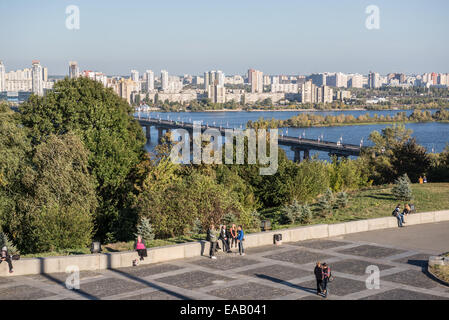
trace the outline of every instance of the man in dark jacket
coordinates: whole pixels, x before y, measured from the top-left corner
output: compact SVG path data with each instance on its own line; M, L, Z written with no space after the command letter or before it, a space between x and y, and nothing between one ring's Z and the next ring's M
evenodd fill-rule
M314 272L316 278L317 284L317 293L318 295L321 294L322 290L322 282L323 276L322 267L320 262L317 262L315 267Z
M230 236L228 230L227 230L225 225L223 225L220 230L220 233L218 239L222 241L222 248L223 252L227 252L228 253L230 252L229 243L229 238Z
M328 295L327 288L328 282L330 281L331 275L331 271L329 267L326 263L323 263L322 266L322 278L323 280L322 284L323 294L326 299Z
M8 263L9 269L9 273L13 273L13 267L11 259L11 257L8 252L8 250L6 246L4 246L1 251L0 262L6 261Z

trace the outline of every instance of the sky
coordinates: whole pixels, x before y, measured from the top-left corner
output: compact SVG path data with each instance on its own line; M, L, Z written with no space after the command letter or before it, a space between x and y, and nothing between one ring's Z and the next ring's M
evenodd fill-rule
M308 74L316 72L341 72L366 74L371 70L385 74L391 72L417 73L432 72L449 72L448 52L449 1L445 0L317 0L270 0L229 0L225 1L207 0L130 0L126 1L106 0L2 0L0 4L0 58L8 71L30 67L33 59L40 60L42 65L48 67L50 75L67 75L69 61L76 60L81 70L95 70L111 75L128 75L133 68L141 72L150 69L157 73L164 68L171 74L201 74L207 70L222 70L226 74L243 74L250 68L258 69L267 74ZM79 7L79 30L66 29L66 8L69 4ZM365 23L369 15L365 11L370 4L379 7L379 29L367 29Z

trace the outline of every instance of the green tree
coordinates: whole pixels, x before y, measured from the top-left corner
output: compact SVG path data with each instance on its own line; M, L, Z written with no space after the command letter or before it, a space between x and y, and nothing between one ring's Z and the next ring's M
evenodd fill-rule
M406 173L396 180L395 185L392 189L392 193L394 197L398 200L405 201L409 201L413 199L413 196L412 191L410 185L410 181Z
M132 116L132 109L128 103L113 92L111 88L106 88L100 83L84 77L76 79L65 79L56 83L53 90L43 97L33 95L20 108L22 122L28 128L34 145L38 144L52 134L60 135L72 131L79 136L89 151L89 170L96 179L97 193L99 200L99 205L95 217L98 237L104 239L106 233L112 231L118 219L120 210L123 210L128 190L123 190L123 186L130 185L125 183L132 168L138 164L144 152L145 137L142 129Z
M93 218L97 205L97 200L95 192L95 182L88 170L88 152L78 137L70 132L62 136L50 135L47 140L37 146L32 161L32 166L28 167L22 181L25 191L24 196L19 199L16 210L11 220L10 228L21 251L28 252L40 252L72 248L79 248L88 245L91 240L94 227Z
M391 163L397 176L402 176L403 174L407 174L411 180L416 182L420 176L424 175L429 170L431 162L429 157L424 147L419 145L414 138L412 138L403 144L393 147L393 154L391 159Z
M136 239L139 235L141 236L143 240L147 242L147 246L149 241L154 240L155 236L154 231L153 233L153 228L148 218L142 217L137 227L137 231L135 234Z

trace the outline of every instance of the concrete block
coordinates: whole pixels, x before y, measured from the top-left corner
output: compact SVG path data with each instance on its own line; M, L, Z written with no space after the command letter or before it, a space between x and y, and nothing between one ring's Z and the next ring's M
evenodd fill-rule
M388 217L384 218L378 218L366 220L368 221L368 229L369 231L374 230L384 229L389 228L389 221L392 219Z
M309 232L308 231L309 239L327 238L329 235L328 229L328 225L326 224L322 224L318 225L315 225L307 227Z
M423 213L418 213L421 217L421 223L423 224L427 223L431 223L435 222L435 212L425 212Z
M447 211L441 211L435 212L435 222L445 221L449 221L449 210L445 210Z
M358 220L360 221L356 221L346 222L345 224L346 230L346 234L362 232L368 231L369 230L368 225L368 221L366 220Z
M167 246L158 248L154 248L150 250L148 255L150 258L149 260L155 263L167 261L184 258L184 250L183 245L174 245L172 246Z
M389 217L387 218L388 220L388 227L391 228L397 228L398 226L398 222L397 218L392 216L393 217Z
M195 242L193 243L189 243L184 245L184 257L187 258L196 257L201 255L202 247L201 243L199 242Z
M421 215L419 214L409 214L404 217L404 221L406 222L406 225L416 225L421 223Z
M328 227L328 229L329 237L333 237L342 235L346 234L346 227L345 223L340 223L336 224L330 224Z
M0 264L0 276L4 277L9 276L17 276L22 275L37 274L41 273L41 265L40 260L34 258L31 258L27 259L23 259L16 261L11 262L13 263L14 272L13 274L9 274L9 270L8 265L5 261Z

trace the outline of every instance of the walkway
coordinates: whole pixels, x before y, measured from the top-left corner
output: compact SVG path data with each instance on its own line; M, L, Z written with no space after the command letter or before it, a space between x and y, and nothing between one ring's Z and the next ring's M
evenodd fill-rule
M445 245L449 244L449 222L443 223L412 226L401 229L394 229L356 234L338 238L308 241L250 249L244 257L234 254L220 254L216 261L203 257L167 263L94 272L90 271L81 272L81 290L72 291L65 288L66 274L36 275L0 278L0 300L5 299L214 299L283 299L287 300L308 299L323 299L315 295L315 282L312 270L316 261L324 261L331 265L336 280L330 284L330 299L408 299L449 299L449 287L444 286L428 277L424 271L429 256L449 249ZM369 265L377 265L381 272L380 289L367 289L365 282L368 275L364 272Z

